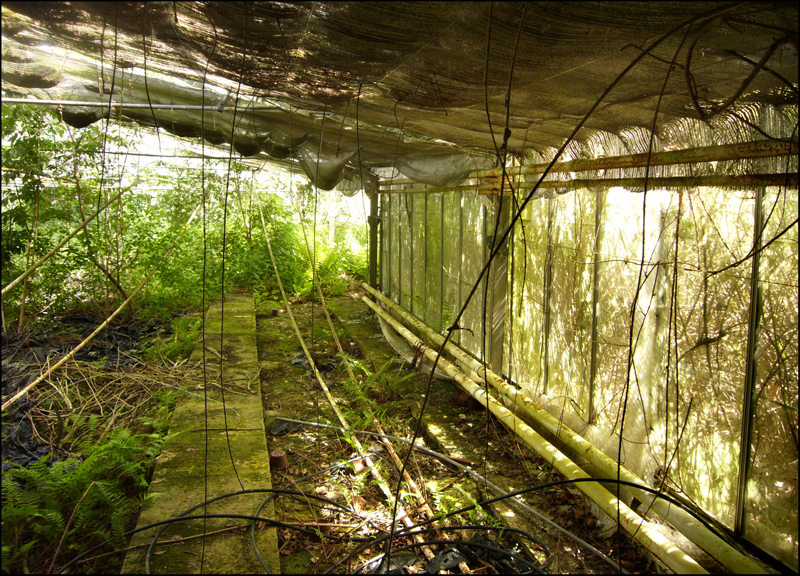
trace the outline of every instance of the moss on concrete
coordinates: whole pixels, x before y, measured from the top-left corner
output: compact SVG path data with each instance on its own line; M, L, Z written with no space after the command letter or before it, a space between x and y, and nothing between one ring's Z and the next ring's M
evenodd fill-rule
M220 303L213 305L206 315L206 345L224 356L222 381L227 388L223 410L222 395L211 376L208 388L208 411L200 389L191 388L192 395L183 395L179 398L170 423L170 432L185 431L166 445L159 456L150 489L160 495L142 508L138 526L176 517L187 509L204 501L207 481L208 498L246 489L271 488L271 475L262 413L253 301L250 295L227 295L225 303L224 339L221 348L219 334L222 324ZM191 573L200 571L200 558L204 558L203 571L207 573L254 573L263 571L253 549L249 529L206 537L204 554L201 538L160 548L150 560L153 573ZM206 514L253 514L267 494L248 494L225 499L207 506ZM280 572L275 529L261 523L256 531L260 553L273 573ZM203 533L202 519L172 525L163 535L160 542ZM134 550L127 555L122 573L138 573L144 571L144 550ZM206 533L230 526L244 525L246 521L227 519L207 519ZM134 535L131 546L152 541L154 529ZM210 366L219 367L219 358L207 350L206 359ZM196 346L191 360L202 360L202 348ZM262 512L261 516L274 517L274 508L270 504ZM201 508L191 514L202 514Z

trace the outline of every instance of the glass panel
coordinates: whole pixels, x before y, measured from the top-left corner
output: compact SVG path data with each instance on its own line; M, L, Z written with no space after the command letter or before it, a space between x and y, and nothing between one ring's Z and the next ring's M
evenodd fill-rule
M797 572L798 566L797 518L798 502L798 229L796 223L789 231L761 252L760 271L763 307L758 341L753 430L744 527L745 535L748 539L773 554ZM766 225L762 243L766 243L798 218L798 204L796 192L777 194L777 189L768 189L763 202ZM750 267L749 261L740 268Z
M400 195L391 194L390 225L390 234L391 256L390 263L391 295L392 299L399 304L400 301L400 275L401 271L400 266L400 234L399 213Z
M381 221L379 230L381 254L380 257L380 288L385 294L389 295L391 289L389 275L391 268L389 257L389 251L390 244L389 240L391 233L391 224L389 208L392 194L384 194L379 197L379 203Z
M413 242L412 261L410 270L412 285L412 302L410 312L427 323L425 295L425 281L426 267L425 260L427 255L426 244L425 198L428 194L413 194L409 196L412 219L412 238Z
M677 315L677 333L672 332L671 380L659 397L668 399L658 406L656 458L663 471L670 464L669 477L679 491L721 522L732 528L734 522L741 428L742 399L747 345L750 292L750 267L744 266L709 276L707 272L722 268L746 255L752 247L754 210L753 193L706 188L684 195L684 207L679 230L679 265ZM669 234L674 238L676 224L672 221ZM678 365L677 386L674 371L676 361ZM676 452L676 442L680 436L680 444Z
M615 188L608 191L603 201L602 236L598 250L597 365L593 402L596 422L605 436L600 445L615 456L619 449L619 429L624 422L624 441L620 460L643 477L650 478L656 468L650 457L657 448L659 437L648 438L649 431L658 427L657 405L663 393L663 365L666 358L666 336L670 309L668 275L671 271L669 214L678 198L666 191L652 190L645 195Z
M483 207L476 192L465 192L463 208L462 263L462 299L466 299L484 264L483 251L484 236L483 231ZM483 328L483 282L472 298L459 325L464 328L461 332L461 343L463 348L477 357L481 359L481 336Z
M397 218L400 246L400 259L398 271L400 275L400 297L399 302L402 307L407 310L411 310L411 279L413 273L411 267L413 261L411 237L411 194L404 194L399 197L397 214Z
M543 281L544 277L543 256L546 252L547 232L547 202L543 200L534 200L528 204L514 231L514 273L511 282L513 289L513 309L507 325L512 332L512 372L510 376L532 391L541 392L542 381L543 337L542 323L543 319Z
M443 243L442 247L443 255L444 292L442 306L443 310L442 329L442 334L450 327L461 306L460 299L459 282L461 266L461 210L462 194L460 193L445 194L442 199L444 206L444 220ZM460 331L456 331L451 338L454 343L460 343Z
M439 333L442 329L442 304L444 296L442 294L442 243L443 239L442 228L442 193L426 195L424 208L425 224L426 230L425 263L425 322Z
M642 195L619 189L612 189L606 194L601 225L603 229L603 241L599 251L597 325L597 369L594 401L598 425L607 430L616 430L627 372L631 305L636 294L642 250L641 241ZM637 313L634 334L641 327L642 315ZM646 254L653 251L646 248ZM652 225L648 231L652 235Z
M550 296L550 314L548 390L549 394L564 396L567 406L584 419L588 420L591 342L591 328L592 254L594 242L594 194L572 192L553 199L553 237L551 273L553 289Z

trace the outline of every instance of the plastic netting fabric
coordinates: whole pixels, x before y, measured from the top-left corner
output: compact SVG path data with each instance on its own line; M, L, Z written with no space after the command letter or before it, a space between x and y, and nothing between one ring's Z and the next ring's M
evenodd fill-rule
M80 101L116 100L139 104L176 105L174 109L125 109L122 117L188 137L204 138L213 145L231 144L242 156L259 156L275 162L301 162L309 178L330 189L350 173L397 166L409 179L448 187L462 180L467 166L478 155L495 156L505 139L508 151L518 155L559 145L609 84L651 42L681 22L717 10L719 15L698 20L706 25L683 29L666 39L621 80L577 134L583 140L598 132L621 135L626 129L651 126L656 102L662 126L715 108L737 91L769 50L769 72L762 70L746 85L746 95L776 106L796 101L797 65L796 35L797 5L782 3L736 6L675 3L542 3L277 3L4 3L3 7L3 89L7 95ZM62 118L74 126L84 126L104 116L97 108L65 106ZM315 161L312 134L327 148L322 162ZM186 105L208 105L207 111L178 109ZM340 172L338 163L356 149ZM672 59L677 63L664 84Z

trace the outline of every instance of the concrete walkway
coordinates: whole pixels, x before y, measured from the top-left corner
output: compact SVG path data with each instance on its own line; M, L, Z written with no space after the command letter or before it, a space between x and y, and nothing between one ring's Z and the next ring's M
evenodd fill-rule
M257 354L255 313L252 295L228 294L224 303L224 340L220 346L222 307L220 302L211 306L206 317L206 359L208 366L208 460L206 468L205 425L205 405L201 382L192 382L188 392L179 398L170 423L170 433L190 430L167 443L158 459L150 490L161 494L142 508L137 527L174 517L206 500L204 479L207 479L208 499L244 489L271 488L271 474L264 426ZM207 536L202 573L265 573L251 545L249 523L246 529ZM201 573L202 537L168 546L159 546L149 562L152 573ZM253 514L268 494L260 493L227 498L207 506L207 514ZM256 540L262 557L272 573L280 573L276 529L260 523L256 530ZM159 542L203 534L203 520L175 523L163 533ZM128 552L122 573L144 573L145 548ZM207 519L206 534L232 526L243 526L246 521L231 519ZM130 545L149 544L157 528L135 534ZM225 388L225 405L224 412L218 379L220 364L219 351L223 357L223 380ZM191 357L191 361L202 361L202 345L198 342ZM275 517L271 503L261 511L261 516ZM201 507L191 515L203 514Z

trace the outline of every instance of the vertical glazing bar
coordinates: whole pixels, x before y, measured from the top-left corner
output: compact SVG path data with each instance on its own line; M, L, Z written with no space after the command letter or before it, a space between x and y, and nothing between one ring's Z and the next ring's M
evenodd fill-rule
M458 304L456 310L460 310L463 304L463 295L462 284L463 280L462 276L463 250L463 229L464 225L463 210L463 203L464 195L463 191L459 191L459 241L457 255L458 253ZM459 344L461 343L461 331L457 331L453 336L454 341Z
M409 273L410 277L409 286L409 300L408 311L413 314L414 308L414 298L415 294L414 285L415 268L414 264L415 242L414 228L415 220L414 207L416 194L406 194L406 207L408 226L409 265ZM409 205L409 198L410 200L410 208Z
M385 249L384 251L385 241L384 234L385 228L383 222L384 222L385 200L379 198L378 203L378 214L380 215L378 225L378 231L380 247L380 250L378 258L378 289L382 292L385 285L384 281L385 259Z
M375 192L369 196L370 202L370 214L368 219L369 227L369 285L377 289L378 269L378 224L379 220L378 215L378 194Z
M395 199L393 199L393 195L388 195L389 202L386 212L388 231L388 247L387 270L387 293L390 298L394 299L393 288L393 281L392 277L393 271L393 256L392 252L393 246L394 224L393 211Z
M514 290L516 258L516 242L517 228L514 229L509 236L508 277L507 304L507 332L508 336L505 356L507 359L507 371L504 375L502 371L498 374L507 376L510 381L514 381L512 358L514 354L513 343L514 310L513 306L514 300Z
M398 242L398 264L396 272L397 276L397 293L396 302L402 306L402 295L403 291L402 282L403 242L402 226L403 222L402 213L402 204L407 193L402 193L404 194L398 195L397 208L395 212L396 219L395 228L397 230ZM410 185L404 185L402 189L407 190Z
M492 283L489 281L491 277L491 267L489 273L485 275L480 289L481 299L481 312L486 311L486 314L481 313L480 326L480 331L481 339L478 345L480 350L484 350L485 357L481 359L491 367L489 359L492 357L491 346L491 320L487 322L487 318L491 318L492 308L490 303L492 302ZM484 205L480 205L481 231L482 233L480 238L482 258L481 259L481 270L487 261L489 252L489 225L488 221L490 217L488 210Z
M440 255L439 278L439 316L442 328L445 329L449 327L444 325L444 307L445 283L444 279L445 261L444 256L445 234L445 220L444 216L445 200L445 194L440 194L441 199L440 202Z
M429 194L424 194L423 217L422 243L423 257L423 279L423 312L426 323L431 324L430 319L431 316L428 311L428 294L427 285L428 287L427 277L430 272L428 268L428 200ZM441 298L441 291L440 293L440 300Z
M547 241L544 279L543 310L543 354L544 358L543 375L543 384L542 393L546 394L548 390L549 366L549 345L550 323L550 299L552 284L552 236L554 200L548 197Z
M754 215L754 234L750 296L749 322L744 384L738 473L734 529L735 533L741 535L744 529L745 511L747 496L747 487L750 468L750 459L754 412L754 403L757 369L756 351L762 308L762 292L760 284L760 252L764 227L762 207L764 188L756 188Z

